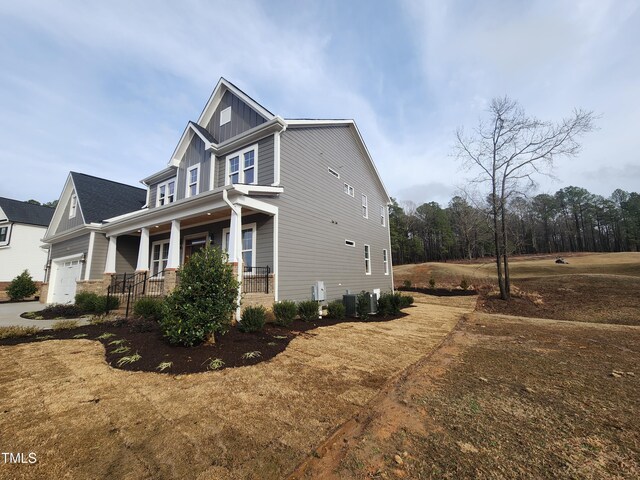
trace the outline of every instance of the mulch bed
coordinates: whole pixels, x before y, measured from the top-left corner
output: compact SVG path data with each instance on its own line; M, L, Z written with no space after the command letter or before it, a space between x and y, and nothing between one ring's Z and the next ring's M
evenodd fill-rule
M7 346L51 340L74 339L86 339L99 341L104 345L106 361L110 366L124 370L135 371L160 372L159 365L164 362L171 362L171 366L161 373L179 374L205 372L211 370L209 366L212 360L218 359L225 363L215 370L253 365L269 360L285 350L291 340L300 335L308 335L311 330L344 322L354 322L358 319L347 319L343 320L325 319L314 322L294 321L290 328L284 328L268 322L262 332L243 333L233 326L226 335L217 336L214 345L204 344L192 347L172 346L163 338L158 322L138 319L120 319L101 324L61 330L44 330L37 335L0 340L0 346ZM382 317L370 316L368 322L390 321L405 317L406 312L395 316ZM137 353L140 359L132 363L118 365L119 360ZM114 353L121 345L129 348L127 352ZM260 353L251 358L251 351Z
M402 286L400 287L396 287L396 290L407 292L413 292L436 296L441 297L464 296L470 296L477 295L478 291L471 289L464 290L462 289L456 289L434 288L412 287L406 287Z

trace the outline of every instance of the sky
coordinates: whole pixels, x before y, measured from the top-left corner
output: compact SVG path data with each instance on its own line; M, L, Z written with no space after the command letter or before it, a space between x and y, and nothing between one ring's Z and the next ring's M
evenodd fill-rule
M284 118L354 118L391 196L401 201L438 202L444 206L466 183L469 174L452 154L456 128L472 129L485 114L491 98L507 95L518 101L529 115L556 122L580 107L598 114L597 129L582 138L582 152L575 158L557 160L553 178L538 177L538 193L552 193L565 186L576 185L608 197L615 188L640 192L640 2L623 0L475 1L284 0L254 1L69 1L53 2L0 0L0 196L43 201L58 199L69 171L77 171L134 185L148 175L165 167L188 121L197 119L220 76L228 79L274 113Z

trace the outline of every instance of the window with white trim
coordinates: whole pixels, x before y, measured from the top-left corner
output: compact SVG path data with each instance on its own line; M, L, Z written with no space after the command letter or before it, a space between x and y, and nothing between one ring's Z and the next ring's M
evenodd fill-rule
M254 145L245 149L227 156L226 159L226 178L225 185L238 184L257 184L258 145Z
M345 239L345 244L346 246L355 247L355 243L354 241Z
M367 196L363 194L362 197L362 214L364 218L368 218L368 201Z
M340 174L337 171L330 167L328 167L328 172L335 177L339 179L340 178Z
M185 197L191 197L197 195L199 192L199 171L200 173L199 165L196 165L187 169L186 188L185 193L186 191Z
M152 243L151 268L151 274L155 275L163 272L166 267L168 262L169 250L169 239L164 241L160 241Z
M383 249L383 259L384 275L389 275L389 269L388 254L387 249Z
M77 195L74 193L71 197L70 203L69 214L69 218L73 218L76 216L77 206Z
M243 265L243 269L247 267L255 267L256 235L256 224L251 224L246 226L242 230L242 234L241 249ZM223 250L228 253L229 247L230 229L226 227L223 231Z
M366 276L371 274L371 269L370 250L370 246L368 245L364 245L364 252L365 268L365 272Z
M381 205L380 208L380 218L381 226L385 227L386 225L386 214L385 207Z
M9 240L10 236L9 235L10 229L10 225L8 225L0 227L0 246L5 246L9 244Z
M231 107L228 107L220 111L220 126L222 126L231 121Z
M346 183L344 183L344 193L352 197L356 196L354 194L354 187Z
M172 203L175 201L175 177L162 183L158 184L157 189L156 202L156 206L160 206Z

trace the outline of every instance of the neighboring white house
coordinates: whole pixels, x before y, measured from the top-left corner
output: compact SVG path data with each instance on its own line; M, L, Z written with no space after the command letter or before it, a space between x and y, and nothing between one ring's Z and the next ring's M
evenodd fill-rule
M0 197L0 282L8 282L27 269L35 281L44 281L45 268L47 261L47 250L41 247L43 238L54 212L53 208L37 205L11 199Z

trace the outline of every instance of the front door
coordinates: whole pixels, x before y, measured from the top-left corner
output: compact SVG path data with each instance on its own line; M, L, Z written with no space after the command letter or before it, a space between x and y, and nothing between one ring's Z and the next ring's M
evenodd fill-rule
M202 236L194 237L185 239L184 254L184 262L182 263L187 263L189 259L192 255L206 246L207 242L207 235L203 234Z

